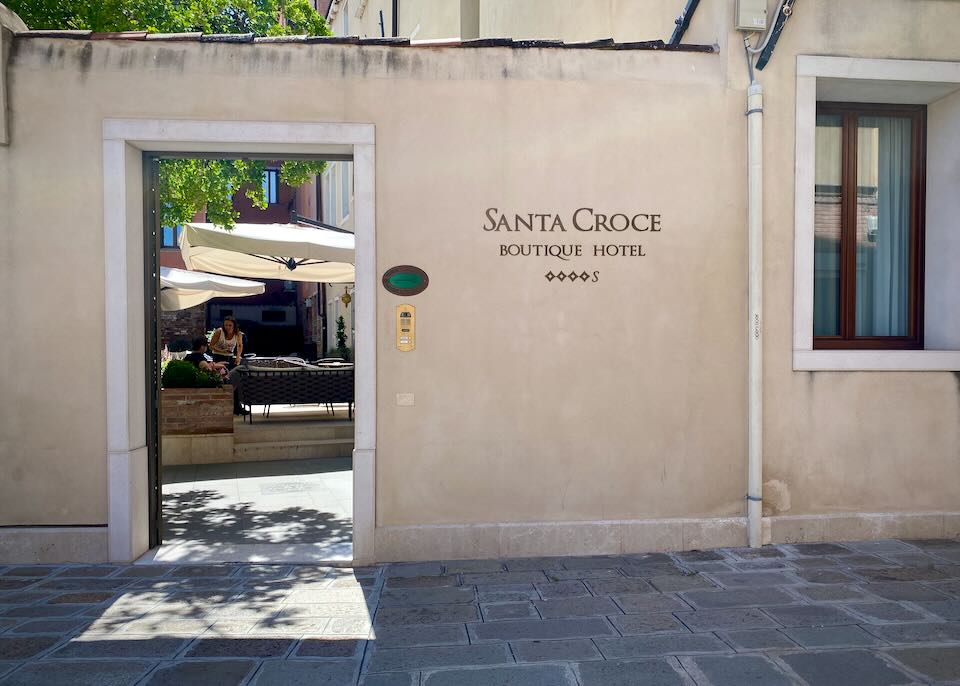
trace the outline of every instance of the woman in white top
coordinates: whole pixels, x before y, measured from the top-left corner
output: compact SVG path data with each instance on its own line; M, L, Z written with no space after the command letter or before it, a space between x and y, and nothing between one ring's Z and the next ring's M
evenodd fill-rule
M235 320L231 315L224 318L223 326L215 330L210 341L210 351L215 361L222 361L231 366L239 365L243 350L242 333L239 329Z

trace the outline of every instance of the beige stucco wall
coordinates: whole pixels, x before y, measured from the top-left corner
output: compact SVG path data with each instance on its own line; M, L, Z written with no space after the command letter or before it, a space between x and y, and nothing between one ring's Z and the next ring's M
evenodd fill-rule
M101 188L101 122L106 117L352 122L376 124L378 272L397 264L416 264L430 273L430 289L411 300L418 313L418 348L406 354L393 350L393 307L402 301L377 286L378 350L377 522L379 526L741 516L745 489L745 296L746 292L744 62L729 26L732 2L697 15L687 40L721 44L720 55L624 51L408 49L306 45L289 46L17 40L9 76L12 146L0 148L0 259L7 328L0 340L0 466L0 524L102 524L106 518L104 370L116 341L104 341L104 257ZM765 479L784 482L793 513L957 510L960 495L960 386L950 373L806 373L792 372L794 107L796 54L960 60L955 34L960 5L946 0L859 0L840 4L811 0L799 5L770 67L761 74L766 93L765 300ZM497 234L482 231L486 210L569 214L583 206L606 212L661 213L663 232L607 240L645 245L646 258L584 258L572 264L600 274L598 283L550 283L543 276L556 259L499 257L499 244L520 235L525 242L599 243L592 234ZM669 26L636 38L666 36L679 2L658 3ZM415 406L396 406L397 393L415 393Z

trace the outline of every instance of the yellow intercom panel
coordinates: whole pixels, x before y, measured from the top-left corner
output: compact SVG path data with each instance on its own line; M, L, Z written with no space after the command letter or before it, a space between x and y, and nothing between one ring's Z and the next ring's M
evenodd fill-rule
M413 351L415 348L416 334L416 325L415 306L405 304L396 306L396 344L398 350L404 352Z

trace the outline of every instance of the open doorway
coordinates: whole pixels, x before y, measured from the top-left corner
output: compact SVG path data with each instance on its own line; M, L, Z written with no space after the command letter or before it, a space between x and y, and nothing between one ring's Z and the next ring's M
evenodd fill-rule
M354 338L355 278L309 273L309 267L334 261L286 253L270 243L271 236L285 230L318 233L334 232L353 239L353 165L349 156L323 160L323 167L301 183L286 183L283 159L256 157L258 176L253 195L260 195L260 208L250 198L250 183L231 194L235 225L225 232L200 211L187 222L164 221L164 166L185 158L168 155L146 157L146 269L155 290L148 294L149 385L152 390L151 508L156 561L209 561L288 560L346 562L353 560ZM233 239L247 235L264 238L263 251L244 244L234 250L238 260L204 259L211 243L204 243L203 231L219 231ZM223 292L215 279L206 293L213 296L194 304L188 279L200 273L263 284L260 293ZM172 269L189 272L186 285L170 278ZM179 302L166 296L179 287L187 294ZM189 380L190 366L200 380L193 389Z

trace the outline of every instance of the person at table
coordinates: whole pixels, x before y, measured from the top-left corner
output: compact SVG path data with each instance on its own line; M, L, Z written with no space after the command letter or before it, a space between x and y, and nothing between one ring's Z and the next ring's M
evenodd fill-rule
M208 343L205 336L198 336L192 340L192 350L183 359L203 370L218 374L225 383L234 385L234 379L239 370L228 372L227 363L207 360ZM235 387L233 393L234 415L245 415L250 413L240 405Z
M243 349L242 334L238 327L235 319L231 316L226 316L223 325L215 330L210 341L210 352L215 362L224 362L229 369L240 363Z
M228 373L227 365L223 362L211 361L208 357L208 342L205 336L198 336L191 341L191 352L186 355L183 359L206 371L216 373L222 377L226 377Z

